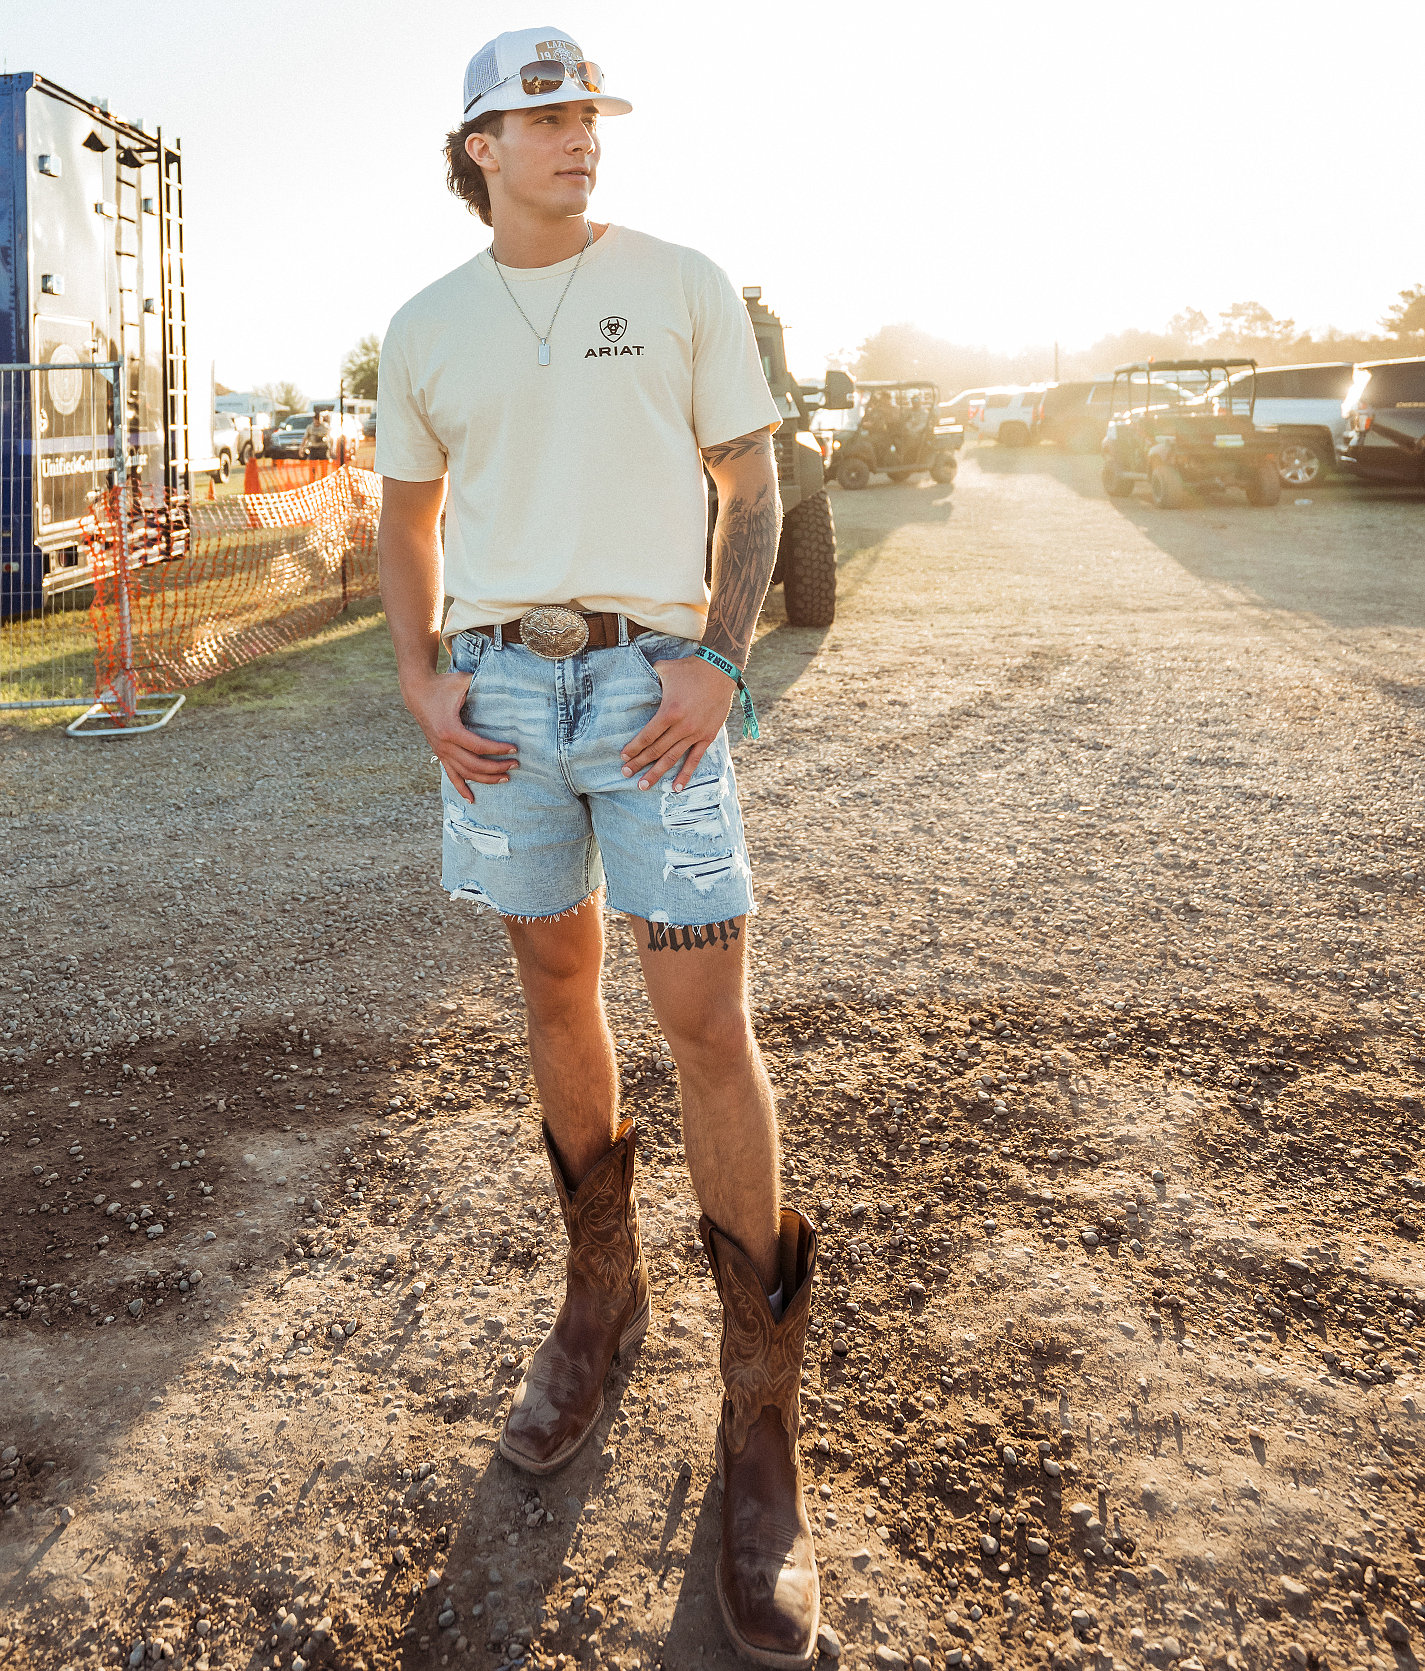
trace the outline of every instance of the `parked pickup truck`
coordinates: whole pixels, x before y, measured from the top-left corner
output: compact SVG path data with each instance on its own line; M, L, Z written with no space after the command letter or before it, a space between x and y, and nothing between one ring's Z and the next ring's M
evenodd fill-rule
M1255 424L1260 428L1274 428L1278 434L1278 469L1281 481L1286 487L1301 488L1314 485L1333 464L1344 438L1343 401L1351 386L1356 367L1347 361L1258 369L1255 374ZM1240 372L1208 393L1215 410L1228 410L1223 398L1229 384L1239 406L1252 372Z

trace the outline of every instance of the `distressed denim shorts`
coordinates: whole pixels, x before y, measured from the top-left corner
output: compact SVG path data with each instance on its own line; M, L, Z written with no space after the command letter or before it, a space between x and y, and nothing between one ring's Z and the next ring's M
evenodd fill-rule
M654 715L663 690L651 663L691 656L698 646L682 637L647 632L633 641L556 660L542 658L522 644L467 630L451 641L451 669L471 676L461 720L482 737L515 745L520 763L507 784L470 784L474 802L463 801L443 774L443 885L450 894L515 919L547 919L569 912L606 884L608 908L656 922L689 927L723 922L756 910L727 733L719 732L683 792L672 793L673 771L648 790L638 790L638 776L624 778L621 751Z

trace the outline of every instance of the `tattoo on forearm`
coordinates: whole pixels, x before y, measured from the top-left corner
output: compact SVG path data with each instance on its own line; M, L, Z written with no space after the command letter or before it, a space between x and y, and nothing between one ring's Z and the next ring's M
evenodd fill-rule
M717 468L758 452L769 450L772 438L767 430L758 430L702 450L702 457L709 467Z
M714 540L712 594L703 643L741 666L747 654L775 564L781 524L781 507L774 474L754 490L731 496L720 505Z
M714 946L726 949L740 937L741 927L738 918L707 925L680 926L652 921L647 922L649 951L691 949L701 949Z

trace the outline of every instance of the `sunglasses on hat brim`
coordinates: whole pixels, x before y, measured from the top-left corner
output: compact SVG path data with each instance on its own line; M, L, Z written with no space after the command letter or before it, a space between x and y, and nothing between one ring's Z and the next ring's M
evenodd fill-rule
M507 82L518 79L526 96L544 95L557 91L567 80L571 80L591 94L603 91L604 75L600 65L581 59L570 68L560 61L549 59L529 62L490 89L478 102L482 102Z

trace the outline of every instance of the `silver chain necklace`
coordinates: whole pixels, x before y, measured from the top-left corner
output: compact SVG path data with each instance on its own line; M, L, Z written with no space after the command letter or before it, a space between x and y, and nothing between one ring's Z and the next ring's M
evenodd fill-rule
M537 363L541 366L548 366L550 362L549 338L565 298L586 252L592 243L592 224L587 229L586 243L581 249L567 280L546 331L541 334L520 305L509 285L491 247L491 260L511 301L524 321L538 341Z

